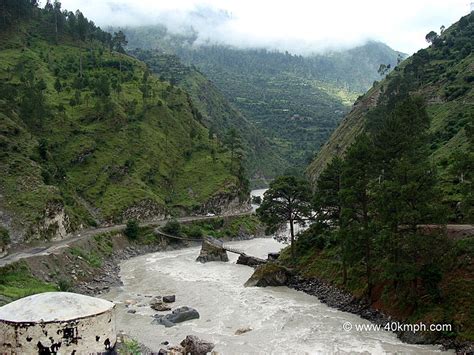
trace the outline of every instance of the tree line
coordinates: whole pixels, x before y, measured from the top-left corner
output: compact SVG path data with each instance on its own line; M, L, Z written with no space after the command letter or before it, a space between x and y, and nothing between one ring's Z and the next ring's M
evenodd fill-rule
M40 24L38 30L47 38L57 40L62 36L71 36L74 40L89 41L97 41L101 42L112 50L124 53L124 47L127 43L125 36L121 30L112 34L104 31L93 22L89 20L78 10L74 12L63 10L61 2L57 0L47 0L44 9L39 8L39 2L36 0L0 0L0 8L2 12L0 23L0 30L6 30L15 26L21 20L39 20Z
M342 285L347 286L350 270L365 278L365 294L368 300L372 299L374 284L382 278L390 284L398 294L416 302L420 294L426 294L434 298L439 297L438 283L441 279L440 257L446 252L447 241L443 227L447 221L447 208L442 204L443 198L436 169L430 158L429 141L430 121L423 98L399 93L369 113L366 133L360 134L343 158L335 157L321 175L313 192L305 179L292 176L280 177L271 184L257 213L272 233L290 223L291 258L296 264L299 256L311 250L331 248L336 254L342 276ZM466 220L472 217L473 186L470 177L464 180L463 195L460 208ZM469 152L459 157L459 166L472 166L474 154L473 123L468 130L470 144ZM302 233L297 241L292 225L311 222L309 229ZM431 224L436 224L435 231L426 235L422 227Z

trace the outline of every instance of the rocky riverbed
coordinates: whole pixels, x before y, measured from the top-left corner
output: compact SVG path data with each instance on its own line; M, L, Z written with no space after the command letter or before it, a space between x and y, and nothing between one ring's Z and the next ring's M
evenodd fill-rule
M356 298L351 294L328 283L317 279L306 279L294 274L286 283L287 286L294 289L317 297L320 302L324 303L333 308L346 312L352 313L383 327L388 323L393 322L397 322L397 320L375 309L371 308L367 302ZM411 331L395 331L394 333L404 342L412 344L431 344L434 342L441 344L444 349L453 349L459 354L474 354L474 344L471 342L458 342L448 338L442 337L433 339L428 332L424 334L420 332L415 333Z

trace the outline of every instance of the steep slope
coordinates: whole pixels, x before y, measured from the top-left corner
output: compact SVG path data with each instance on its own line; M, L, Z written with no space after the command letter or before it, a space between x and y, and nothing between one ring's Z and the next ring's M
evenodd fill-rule
M394 95L402 90L421 96L425 99L431 120L431 138L430 145L432 157L437 164L443 180L443 187L449 200L457 201L457 180L452 173L456 160L454 155L466 150L467 145L466 128L474 119L474 94L473 90L474 72L474 57L472 50L474 43L474 15L470 14L433 39L433 43L429 48L421 50L402 63L380 83L375 84L367 93L356 101L351 112L347 115L310 165L307 172L314 183L334 156L342 156L360 132L366 129L367 114L377 107L384 104Z
M124 29L129 41L128 48L157 49L165 53L175 54L187 64L193 64L208 77L233 105L241 111L270 141L278 154L292 167L303 168L310 160L328 138L357 96L364 91L380 76L377 72L380 64L395 65L400 54L380 43L370 42L363 46L342 52L333 52L322 55L303 56L262 49L240 49L221 45L197 44L197 34L191 30L188 34L178 35L170 33L163 25Z
M229 103L219 90L202 74L194 67L185 66L175 55L161 54L157 51L139 49L130 52L130 54L145 62L150 68L155 73L161 78L181 87L189 93L196 107L202 115L202 122L221 139L224 139L229 129L236 129L242 139L242 145L245 152L245 159L244 164L254 186L265 184L265 178L271 178L286 168L285 162L275 153L275 149L263 136L260 131Z
M36 239L63 238L68 232L90 225L123 221L131 218L142 219L161 218L165 215L212 211L223 213L230 203L236 208L245 208L248 193L245 179L238 172L239 161L230 162L230 152L217 140L209 137L209 131L200 121L200 115L186 92L151 75L145 64L122 53L120 39L103 32L82 16L81 12L70 13L54 8L39 9L28 1L21 1L7 6L23 6L22 11L7 12L13 17L4 21L0 34L0 147L0 221L3 233L9 231L11 242L18 243Z

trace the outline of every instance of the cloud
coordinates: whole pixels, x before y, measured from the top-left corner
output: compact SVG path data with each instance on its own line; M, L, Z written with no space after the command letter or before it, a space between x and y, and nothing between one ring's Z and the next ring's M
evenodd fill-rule
M390 1L370 0L192 0L111 0L107 1L87 0L62 0L63 7L71 10L80 9L86 16L102 26L133 26L163 23L173 32L182 32L192 27L199 32L199 41L214 41L241 47L259 47L276 48L293 52L302 53L345 47L352 47L371 39L383 41L395 49L411 53L427 45L423 37L431 30L438 30L442 24L447 27L469 12L469 0L394 0Z

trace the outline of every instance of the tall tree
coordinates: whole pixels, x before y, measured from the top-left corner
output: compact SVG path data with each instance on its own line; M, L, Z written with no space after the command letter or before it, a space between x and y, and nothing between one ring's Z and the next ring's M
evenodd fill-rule
M332 229L340 231L340 226L342 211L342 201L341 197L342 183L342 175L344 167L344 162L340 157L335 157L321 174L318 180L313 203L316 213L316 217L319 223L326 228ZM337 232L340 247L343 273L343 284L345 285L347 281L348 255L350 251L350 240L341 233Z
M295 260L295 224L304 225L312 215L312 207L311 203L312 195L309 184L306 180L292 176L284 176L276 178L271 184L269 188L265 193L262 203L257 210L257 214L262 221L267 227L268 233L273 233L284 227L288 222L290 229L290 238L292 259Z
M113 46L116 51L121 53L125 53L125 49L124 48L128 43L128 42L124 33L120 30L120 31L114 33L112 40Z
M419 237L418 228L421 223L438 223L443 222L436 172L430 161L430 153L428 149L430 120L423 99L409 96L402 98L388 111L381 110L373 117L369 117L372 122L371 131L374 144L373 151L378 177L377 183L372 190L375 197L376 212L374 219L382 230L381 234L385 237L384 248L388 253L389 259L388 270L395 282L396 287L402 282L406 281L413 282L419 276L415 267L417 250L411 246L416 244Z
M373 203L373 196L370 190L374 182L375 178L372 153L373 149L372 143L368 135L362 134L348 150L341 180L342 188L340 192L342 208L341 213L340 232L343 237L349 239L350 244L357 244L361 247L353 251L353 258L361 260L365 266L365 271L367 286L366 296L370 301L372 297L373 279L373 267L375 226L371 217L374 208Z
M230 172L235 175L237 168L240 163L243 157L243 151L242 140L240 135L235 128L230 128L227 132L224 138L224 143L228 148L230 150L231 156Z

